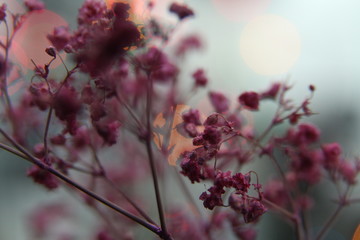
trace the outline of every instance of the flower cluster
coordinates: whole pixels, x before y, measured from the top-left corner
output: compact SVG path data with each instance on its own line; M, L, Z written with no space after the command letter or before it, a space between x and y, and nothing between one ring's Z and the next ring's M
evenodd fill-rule
M0 68L1 118L3 123L0 128L0 148L16 155L34 164L26 171L30 179L53 192L65 182L69 190L79 195L86 206L98 214L98 225L89 231L97 240L126 239L138 239L138 225L143 227L162 239L215 239L225 232L239 239L254 240L256 236L256 225L268 210L282 214L285 220L293 225L298 237L311 235L307 226L306 212L318 202L312 198L310 189L328 179L337 189L338 211L331 218L331 223L341 209L359 200L351 198L351 191L356 185L360 170L360 160L346 159L338 143L322 143L320 128L302 121L313 114L309 106L315 90L314 86L309 86L310 96L297 105L287 97L290 85L278 81L263 91L242 91L234 101L220 90L211 90L211 77L204 66L196 66L188 72L184 71L183 64L189 52L203 48L199 35L189 34L176 43L171 38L179 25L195 16L195 12L187 5L173 2L169 5L167 14L176 16L179 24L170 28L151 14L157 2L148 2L148 19L139 24L132 21L130 4L117 1L109 8L103 0L85 0L78 13L76 29L58 25L46 36L52 45L40 50L48 55L49 61L41 66L34 62L34 74L26 88L15 97L9 95L7 86L15 65L10 60L9 53L14 35L31 14L44 9L45 5L39 0L25 0L26 13L14 14L7 10L7 4L0 5L0 25L6 25L7 41L0 40ZM32 229L38 239L55 238L47 230L60 219L69 217L58 204L33 214ZM189 94L205 90L214 112L208 113L192 107L179 115L178 107L185 104ZM256 125L250 116L261 110L265 101L274 102L276 109L266 128ZM249 164L261 160L264 164L263 158L269 159L274 167L270 181L256 169L248 170ZM162 187L171 178L176 179L186 201L182 203L168 199L173 193ZM202 184L206 189L194 199L182 177L188 178L192 184ZM52 67L53 61L61 59L64 76ZM166 162L176 153L180 156L174 167ZM273 130L280 124L289 127L282 134ZM318 235L319 240L331 225L327 222ZM185 77L192 80L191 86L183 86L181 79ZM192 146L188 148L181 146L187 139ZM62 54L67 54L71 60L63 61ZM153 190L155 198L150 197L148 190ZM197 200L204 206L198 208ZM150 182L154 188L147 188ZM73 236L62 234L63 238Z

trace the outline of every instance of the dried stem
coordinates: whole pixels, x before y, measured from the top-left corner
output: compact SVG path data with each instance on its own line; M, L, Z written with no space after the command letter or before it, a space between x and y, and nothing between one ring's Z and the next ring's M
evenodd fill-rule
M295 217L294 218L294 214L293 214L284 208L280 206L265 198L261 199L267 204L273 208L286 217L290 220L294 221Z
M7 106L9 111L10 117L11 119L12 117L12 106L10 97L8 93L7 86L7 77L8 71L7 73L8 68L9 50L11 45L12 39L13 38L9 36L9 28L6 19L4 19L4 23L6 27L6 36L5 49L4 66L1 68L4 68L3 82L1 84L1 89L4 94Z
M156 226L158 225L140 208L132 199L131 199L119 188L114 184L114 182L109 179L106 173L105 169L102 164L96 152L96 151L95 147L91 145L91 150L94 157L95 162L98 166L100 170L100 173L99 173L103 180L106 182L113 188L127 201L135 208L142 217L150 223Z
M329 229L335 221L344 207L348 205L349 203L347 200L347 196L349 192L350 188L348 187L343 195L343 196L340 197L340 200L336 209L332 215L330 216L326 222L323 227L317 235L315 239L318 240L324 239L323 238Z
M5 132L0 128L0 132L17 150L21 152L22 156L40 168L47 171L60 179L73 187L77 189L101 203L132 220L148 229L153 232L162 237L162 231L156 226L145 221L125 210L121 208L115 204L105 199L93 192L80 185L60 172L54 169L50 166L45 164L31 154L25 149L21 146ZM7 150L6 146L2 145L3 149ZM13 153L19 156L15 151L10 151Z
M157 205L159 217L160 219L160 223L164 239L172 239L170 235L168 234L165 220L163 207L161 199L160 191L159 189L158 178L155 165L153 152L152 147L152 132L151 117L152 103L153 89L153 85L151 77L148 76L148 87L147 91L146 112L146 124L147 132L145 137L145 141L146 149L150 166L156 198Z
M44 133L44 138L43 136L44 145L45 155L47 158L48 152L48 133L51 119L52 115L53 109L51 106L48 112L45 128Z

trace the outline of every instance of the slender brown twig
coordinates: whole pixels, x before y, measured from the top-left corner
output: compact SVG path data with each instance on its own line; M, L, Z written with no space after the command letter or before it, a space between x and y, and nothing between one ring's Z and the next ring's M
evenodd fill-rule
M141 225L163 238L161 229L146 221L145 221L129 212L121 208L115 204L107 200L95 193L87 189L55 169L48 165L43 163L42 161L35 157L13 139L4 131L0 127L0 133L20 152L22 157L24 157L31 162L40 168L47 171L57 177L63 181L68 184L103 204L121 214ZM4 145L2 149L7 149ZM10 151L15 154L15 151Z

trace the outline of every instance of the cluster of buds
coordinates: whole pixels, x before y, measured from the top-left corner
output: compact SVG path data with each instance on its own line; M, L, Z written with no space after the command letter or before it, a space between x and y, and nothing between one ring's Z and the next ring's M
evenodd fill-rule
M242 91L234 102L221 92L209 90L209 78L205 67L197 66L186 75L193 81L187 92L208 91L208 96L214 112L207 115L193 108L182 114L182 122L178 123L175 109L188 98L179 86L183 75L182 63L188 52L202 48L202 42L197 35L190 34L176 44L168 44L176 28L167 28L150 13L148 21L138 25L132 20L130 4L117 1L109 8L103 0L85 0L79 11L77 19L78 27L73 31L64 26L58 26L46 36L53 46L43 49L51 59L42 66L35 65L34 74L27 88L12 100L7 91L8 77L13 66L8 55L13 37L29 15L44 9L45 5L39 0L25 0L26 13L18 15L8 12L6 3L0 6L0 24L6 24L7 41L0 41L0 47L5 50L5 55L0 54L0 90L3 107L0 116L7 129L0 127L1 140L0 147L29 161L34 165L26 172L29 177L49 190L54 191L65 182L79 191L85 205L94 210L101 216L98 227L93 233L97 240L126 239L136 239L137 223L164 240L181 239L214 239L220 231L227 231L230 227L233 235L239 239L254 240L256 236L255 226L269 209L280 213L295 226L298 236L310 236L304 213L315 205L309 190L327 178L337 187L339 209L359 200L351 199L350 191L356 185L360 170L360 160L350 161L343 156L341 146L337 143L320 143L320 130L312 124L302 121L314 113L308 107L316 87L309 86L310 96L299 104L295 104L286 96L291 87L285 83L276 82L264 91ZM193 184L200 183L205 185L205 191L197 195L204 208L192 216L180 210L179 205L169 201L164 204L159 181L165 182L174 174L168 174L174 166L163 164L175 147L171 138L174 131L191 140L192 148L183 152L176 167L182 189L189 200L184 205L198 206L180 177L185 176ZM68 217L60 207L49 207L49 218L42 210L34 215L33 229L39 239L46 239L47 220ZM277 105L276 112L266 128L254 124L249 115L260 110L264 101L271 101ZM244 170L246 164L255 162L264 157L271 160L278 175L269 181L255 170ZM194 11L185 4L171 3L167 12L175 15L180 23L195 16ZM154 204L141 194L145 191L136 191L138 186L148 182L153 182L155 196ZM56 79L51 63L60 57L66 74L62 79ZM273 128L287 122L290 127L283 133L276 133ZM156 201L159 224L149 214ZM165 122L157 129L154 123L158 116L164 116ZM74 62L64 62L59 54L68 54ZM326 223L316 239L321 238L330 225ZM156 3L151 1L146 5L151 13ZM12 16L13 29L9 28L8 16ZM24 125L23 119L29 119ZM100 203L108 207L103 209Z

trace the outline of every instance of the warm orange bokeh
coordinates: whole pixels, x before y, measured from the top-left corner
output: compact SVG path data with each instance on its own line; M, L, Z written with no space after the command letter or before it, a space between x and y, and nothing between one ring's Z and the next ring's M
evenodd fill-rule
M179 133L176 128L177 125L183 122L181 115L185 111L189 109L190 107L186 105L177 105L174 112L173 120L171 128L172 128L168 145L168 150L172 149L168 156L168 164L175 166L177 161L182 153L186 151L190 151L196 148L192 143L192 138L188 138ZM166 121L170 121L170 119L164 119L161 112L156 118L154 122L154 127L161 127L165 125ZM159 134L155 134L154 140L156 145L159 149L162 147L163 141L164 136Z
M353 236L353 239L351 240L360 240L360 224L359 224Z
M241 56L248 67L258 74L268 76L272 76L286 74L293 68L301 53L301 38L296 26L287 19L278 15L271 14L267 14L256 17L245 26L241 33L240 40L240 52Z
M69 24L62 17L55 13L51 11L47 10L41 10L30 13L19 30L15 36L14 41L17 46L12 46L14 54L18 63L24 67L30 69L34 69L34 65L32 64L31 59L38 65L43 65L49 62L51 57L45 53L45 49L51 45L50 41L47 39L47 35L53 32L54 27L59 26L66 26ZM53 68L61 64L61 61L58 59L53 62L51 66Z
M119 2L128 3L130 6L130 19L136 23L140 23L147 17L148 13L148 8L147 1L143 0L105 0L107 7L110 9L114 3Z

